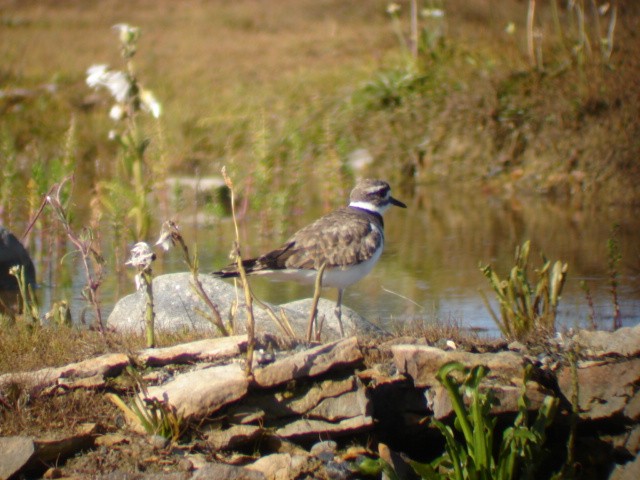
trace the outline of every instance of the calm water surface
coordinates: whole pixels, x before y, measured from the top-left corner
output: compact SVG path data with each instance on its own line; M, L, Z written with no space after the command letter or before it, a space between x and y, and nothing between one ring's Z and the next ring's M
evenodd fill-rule
M600 328L611 328L613 307L608 270L608 242L614 225L619 225L617 237L622 257L619 267L619 300L624 325L634 325L640 321L640 266L639 209L629 207L615 207L586 209L537 197L503 199L480 194L464 195L453 190L419 187L411 194L393 193L408 204L408 209L391 208L385 215L386 245L381 260L368 277L346 290L343 302L371 321L390 328L404 322L454 322L463 327L478 329L492 336L500 335L483 303L479 290L484 291L497 309L489 284L478 268L479 264L491 263L501 276L505 276L513 265L514 248L526 240L531 240L530 266L541 267L540 252L552 261L561 260L569 263L568 276L560 304L559 320L565 327L588 325L591 310L579 282L585 281L593 297L595 321ZM185 215L178 221L188 245L198 244L201 272L212 271L227 263L233 236L232 223L227 219L195 224ZM85 281L80 265L66 282L57 276L58 267L51 269L43 254L40 262L36 261L40 281L44 284L39 293L45 310L53 299L72 298L74 318L79 319L84 303L79 295ZM261 232L260 219L250 213L242 221L243 256L254 255L278 245L290 234L323 212L308 211L287 220L280 234ZM252 285L261 299L275 303L282 303L313 295L312 288L254 278ZM102 288L103 312L105 319L117 299L133 291L132 272L124 270L118 274L110 271ZM155 274L184 271L180 253L173 251L159 256ZM335 290L326 290L323 296L335 300ZM113 252L105 251L107 257L113 256Z

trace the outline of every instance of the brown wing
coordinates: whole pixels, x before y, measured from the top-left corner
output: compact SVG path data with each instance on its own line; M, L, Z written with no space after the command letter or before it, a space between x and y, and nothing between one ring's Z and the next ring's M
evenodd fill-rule
M270 268L281 269L286 268L319 269L325 260L328 268L333 268L350 265L367 260L372 256L383 241L382 233L377 223L368 216L356 214L350 209L345 208L332 212L294 234L283 247L260 258L271 264Z
M270 270L279 270L291 268L302 269L319 269L324 261L327 261L326 268L337 268L368 260L384 241L380 220L376 217L344 207L327 215L298 231L279 248L256 258L242 261L248 273ZM237 276L236 265L232 264L213 274L224 277Z

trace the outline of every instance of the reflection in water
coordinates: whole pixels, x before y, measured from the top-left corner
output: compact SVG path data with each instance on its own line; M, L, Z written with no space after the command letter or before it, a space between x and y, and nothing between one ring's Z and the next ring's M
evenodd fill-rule
M412 198L398 194L408 205L409 209L389 211L385 219L386 240L385 253L370 275L345 291L344 303L372 321L391 328L398 322L453 321L465 327L483 329L493 336L498 334L477 290L482 289L492 299L491 287L479 270L479 264L491 263L502 277L512 268L515 247L527 239L531 241L530 266L541 266L540 252L544 252L551 261L561 260L569 263L568 279L560 302L559 321L565 326L587 325L590 311L579 281L585 280L592 294L595 306L595 320L600 328L611 328L613 309L609 284L607 244L614 224L619 225L618 237L621 253L619 295L624 325L636 324L640 319L640 245L638 208L618 207L585 209L536 197L504 200L480 194L464 195L452 190L418 187ZM209 272L227 264L233 237L231 222L225 218L205 227L181 223L181 229L188 245L197 241L201 272ZM249 216L243 220L241 238L245 257L278 245L290 234L323 212L315 211L288 218L282 237L260 235L258 218ZM276 283L256 277L252 282L256 293L265 301L281 303L312 295L312 288L290 283ZM84 281L80 267L73 274L67 289L42 287L43 312L54 299L73 298L74 319L78 320L83 302L79 297ZM117 298L133 291L132 272L109 272L101 292L106 317ZM39 277L50 285L63 285L65 280L58 277L60 255L41 255L37 264L39 271L53 269ZM185 269L179 253L174 251L161 255L153 271L156 275ZM327 290L323 295L335 300L333 291ZM106 251L105 255L112 263L114 253ZM103 246L108 245L108 239L103 239Z

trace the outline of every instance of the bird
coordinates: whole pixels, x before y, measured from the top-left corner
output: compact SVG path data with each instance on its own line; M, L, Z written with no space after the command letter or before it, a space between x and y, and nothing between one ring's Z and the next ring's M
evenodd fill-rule
M406 204L391 196L391 188L386 181L374 179L363 179L358 181L351 192L348 206L333 211L319 218L295 233L279 247L255 258L243 260L242 264L247 275L264 275L273 280L282 281L295 281L302 284L314 284L319 271L324 266L321 282L322 287L336 288L339 293L334 311L343 337L344 333L341 317L343 293L345 289L368 275L381 256L384 246L384 229L383 214L391 206L406 208ZM212 274L220 278L233 278L241 276L235 262Z

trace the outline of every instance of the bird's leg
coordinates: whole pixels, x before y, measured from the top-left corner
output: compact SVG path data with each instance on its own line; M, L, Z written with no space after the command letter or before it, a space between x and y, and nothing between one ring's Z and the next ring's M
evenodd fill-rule
M326 268L326 262L321 265L321 266L316 275L315 288L311 311L309 320L307 328L306 337L307 342L310 342L314 325L315 323L316 336L319 340L320 335L320 331L317 324L317 307L320 297L322 286L322 280L325 268Z
M337 318L340 330L341 336L343 339L345 336L343 326L341 318L342 311L341 310L342 298L344 289L338 289L338 296L335 309L334 311L336 318Z

